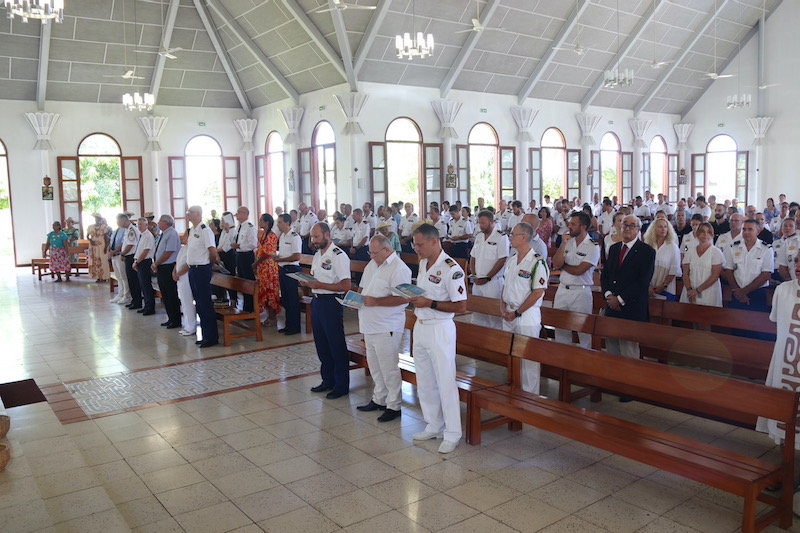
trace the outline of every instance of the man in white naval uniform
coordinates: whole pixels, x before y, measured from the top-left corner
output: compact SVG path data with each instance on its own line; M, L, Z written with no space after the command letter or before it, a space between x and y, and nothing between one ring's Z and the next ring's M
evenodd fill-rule
M476 236L474 244L470 254L470 272L475 275L472 291L473 295L493 298L499 298L502 293L505 262L509 252L509 245L508 238L495 229L494 218L490 211L486 210L480 212L478 216L480 230Z
M723 273L731 287L731 298L730 307L734 308L765 312L769 310L766 290L774 268L774 255L771 247L757 238L760 228L758 223L753 218L745 221L742 230L742 242L730 246L723 250L726 260Z
M319 221L316 215L313 211L312 212L306 203L301 203L298 207L299 213L298 222L299 224L296 232L300 235L303 248L303 253L308 254L314 253L310 246L309 241L311 228Z
M502 295L501 312L504 330L538 339L541 328L541 305L549 277L549 272L545 260L531 249L529 244L533 233L532 227L526 223L520 223L511 229L511 245L517 253L508 258L506 265L507 278ZM536 394L540 393L540 363L526 360L522 364L522 390Z
M723 251L723 252L735 243L740 243L742 239L742 230L744 222L744 216L740 214L733 214L729 219L730 231L722 234L718 238L715 245Z
M445 238L448 233L448 225L441 216L440 210L436 207L430 207L429 218L439 233L440 238Z
M553 268L561 271L560 282L553 304L554 308L587 314L591 314L593 300L591 287L594 283L594 270L600 259L600 245L588 236L588 228L591 222L587 214L583 212L573 213L568 224L569 232L565 234L561 244L553 258ZM560 329L555 329L555 341L567 344L572 344L572 332ZM580 346L587 349L591 348L591 334L585 333L579 333Z
M371 260L365 268L361 283L361 293L364 297L364 307L358 311L359 319L359 331L364 335L367 359L374 385L372 398L368 404L356 407L359 411L366 412L379 410L384 412L378 418L378 422L387 422L401 416L402 380L398 363L405 323L405 308L408 301L404 298L393 294L390 289L398 285L411 282L411 271L395 252L388 238L379 234L372 238L369 245Z
M425 291L424 295L410 300L414 306L417 319L413 334L413 352L418 382L417 391L424 419L427 424L424 430L414 435L413 439L419 441L442 437L443 441L439 448L439 453L449 453L455 450L462 435L458 387L455 380L455 361L456 331L453 319L455 314L465 312L467 296L463 271L454 260L443 251L437 230L431 224L423 224L415 230L413 238L414 246L420 258L417 286Z
M786 217L781 224L782 237L773 243L779 275L782 281L787 281L796 279L796 272L794 266L794 262L800 248L800 235L796 231L796 220Z
M413 204L409 203L404 204L405 215L402 219L402 222L398 229L403 252L408 253L413 253L413 246L411 240L414 226L420 221L419 216L413 212L414 208Z
M258 229L248 220L249 216L249 209L241 205L237 210L236 215L236 219L239 223L233 236L233 240L230 245L231 249L235 250L236 270L236 276L246 279L252 280L256 279L255 273L253 267L255 260L255 251L258 246ZM243 312L253 312L254 308L253 295L243 294Z

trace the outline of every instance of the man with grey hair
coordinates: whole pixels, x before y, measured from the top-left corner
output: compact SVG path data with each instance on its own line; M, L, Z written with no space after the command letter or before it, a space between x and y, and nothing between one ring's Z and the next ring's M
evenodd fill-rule
M148 229L149 220L145 217L138 218L138 228L140 233L140 237L135 248L132 269L137 273L139 284L143 297L143 307L136 311L144 316L155 315L155 294L152 285L152 273L151 269L154 253L154 236Z
M168 214L164 214L159 218L158 225L160 234L155 246L154 262L152 266L152 272L156 275L159 288L167 315L167 320L161 324L168 329L176 329L181 327L181 315L177 284L173 277L177 257L181 246L180 237L174 227L174 218Z
M401 284L411 283L411 270L397 255L387 237L378 234L370 240L369 251L371 259L365 268L361 283L361 293L364 297L364 307L358 311L359 319L359 330L364 336L368 362L374 385L372 398L368 404L356 407L359 411L366 412L379 410L384 412L378 417L378 422L387 422L401 416L402 380L398 364L398 356L405 326L405 308L408 302L405 298L393 294L390 289Z
M540 256L547 260L548 256L548 247L538 234L537 231L541 221L537 214L527 214L523 217L522 222L529 224L532 230L532 236L529 242L530 247Z

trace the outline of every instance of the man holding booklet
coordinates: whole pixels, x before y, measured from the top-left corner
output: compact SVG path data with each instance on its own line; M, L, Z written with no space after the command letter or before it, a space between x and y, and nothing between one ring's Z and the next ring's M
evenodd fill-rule
M372 258L365 268L361 282L363 301L363 306L359 310L359 331L364 335L367 359L374 385L372 398L368 404L356 407L361 412L384 411L377 419L380 423L390 421L401 416L402 380L398 364L399 354L405 323L405 308L408 302L406 298L394 294L391 289L399 284L411 284L411 272L409 268L394 251L388 238L377 233L369 242L369 254Z

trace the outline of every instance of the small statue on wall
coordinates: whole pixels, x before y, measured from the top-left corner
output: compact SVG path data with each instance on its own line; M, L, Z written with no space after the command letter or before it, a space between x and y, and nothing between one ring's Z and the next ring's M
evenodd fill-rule
M43 178L42 195L42 199L48 201L54 201L54 190L51 184L52 182L50 176L46 176Z
M454 166L451 163L447 168L447 172L446 176L445 185L446 188L457 188L457 177Z

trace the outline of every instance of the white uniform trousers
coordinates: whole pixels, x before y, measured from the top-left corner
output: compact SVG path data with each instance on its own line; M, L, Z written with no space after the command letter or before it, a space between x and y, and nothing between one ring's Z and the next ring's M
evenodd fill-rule
M555 296L553 307L558 309L587 314L592 314L593 299L591 289L587 287L580 287L567 289L565 286L559 286ZM567 344L572 344L572 331L560 329L555 329L555 340L560 343ZM583 348L590 349L592 340L591 334L585 333L578 333L579 345Z
M608 353L627 357L635 359L640 359L640 351L638 342L617 339L609 338L605 338L606 349Z
M188 277L188 272L178 279L177 286L181 307L182 317L181 321L183 330L193 333L197 330L197 318L195 305Z
M417 391L424 419L427 424L425 432L442 433L444 441L458 442L462 435L459 394L455 378L456 367L455 362L456 330L454 323L450 318L428 324L423 324L417 321L414 328L412 353L414 358L417 383Z
M402 382L401 373L398 365L399 353L403 337L403 330L371 334L364 334L367 360L374 386L372 399L376 404L383 405L392 410L399 410L402 398Z
M501 299L504 286L504 277L490 279L485 285L472 284L472 295L496 299ZM491 328L496 327L496 323L493 317L475 312L472 319L472 323Z
M541 307L533 307L511 322L503 321L503 330L517 334L523 335L534 338L539 338L541 327ZM527 392L538 394L540 393L540 363L528 360L522 360L521 367L522 389Z
M124 301L131 302L131 295L125 268L125 261L121 254L119 254L112 257L112 263L118 286L118 294L116 298L120 301Z

